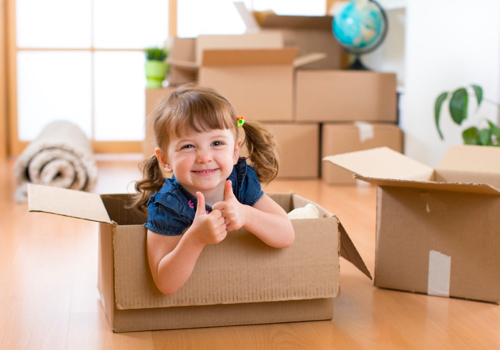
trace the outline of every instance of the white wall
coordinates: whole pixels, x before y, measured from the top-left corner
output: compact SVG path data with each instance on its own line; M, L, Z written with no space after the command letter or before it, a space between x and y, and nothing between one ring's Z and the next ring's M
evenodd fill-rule
M500 0L407 0L406 16L404 97L402 102L400 125L405 133L405 154L431 166L436 166L448 147L453 144L461 144L461 128L452 123L448 113L441 113L441 127L446 141L440 140L435 127L433 110L435 98L442 92L452 90L460 86L476 83L483 87L485 98L499 102L500 64ZM485 102L474 117L474 121L486 117L497 122L497 108ZM475 105L469 110L474 113Z
M404 86L405 74L405 62L404 58L405 54L406 8L406 4L407 0L378 0L378 2L385 10L388 22L388 31L385 39L381 46L370 53L361 56L361 61L369 68L377 71L390 72L396 73L397 77L398 87L401 88Z

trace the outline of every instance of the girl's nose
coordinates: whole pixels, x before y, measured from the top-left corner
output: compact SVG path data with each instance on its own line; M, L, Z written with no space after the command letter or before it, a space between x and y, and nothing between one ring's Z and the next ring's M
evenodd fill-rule
M198 150L197 155L197 161L200 163L206 163L212 160L211 152L208 150Z

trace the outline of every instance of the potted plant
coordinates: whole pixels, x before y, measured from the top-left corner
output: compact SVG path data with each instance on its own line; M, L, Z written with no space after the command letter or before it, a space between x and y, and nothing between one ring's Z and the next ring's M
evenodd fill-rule
M146 59L145 66L145 70L147 82L146 88L161 88L169 67L168 63L165 61L168 56L168 51L166 47L150 47L145 49Z
M475 97L478 108L483 100L483 91L482 87L476 84L471 84L469 90L465 87L460 87L452 92L443 92L436 98L435 105L435 122L437 130L441 139L444 140L444 138L439 125L441 109L445 101L449 100L448 107L450 115L454 123L461 125L468 117L469 94ZM500 128L489 120L486 119L479 122L478 126L473 126L463 130L462 137L465 144L473 145L496 146L500 146Z

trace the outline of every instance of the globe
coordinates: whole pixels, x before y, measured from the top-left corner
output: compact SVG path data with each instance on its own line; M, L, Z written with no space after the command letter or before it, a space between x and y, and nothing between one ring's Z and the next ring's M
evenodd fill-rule
M347 52L356 56L354 63L349 67L352 69L366 69L359 59L360 55L365 54L374 50L381 45L385 38L388 27L387 16L381 6L375 0L351 0L346 4L334 15L332 27L333 33L337 40L344 48Z

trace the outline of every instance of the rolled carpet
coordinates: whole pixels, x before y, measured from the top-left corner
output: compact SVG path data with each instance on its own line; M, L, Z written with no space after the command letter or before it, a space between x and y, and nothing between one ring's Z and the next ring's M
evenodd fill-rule
M81 129L73 123L66 121L55 121L47 125L36 139L28 145L21 155L17 158L14 170L14 174L16 182L15 201L22 202L27 200L27 183L33 183L92 192L97 182L97 166L93 156L92 145Z

